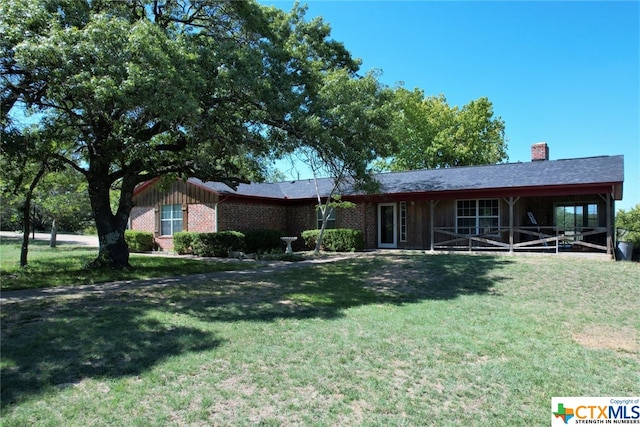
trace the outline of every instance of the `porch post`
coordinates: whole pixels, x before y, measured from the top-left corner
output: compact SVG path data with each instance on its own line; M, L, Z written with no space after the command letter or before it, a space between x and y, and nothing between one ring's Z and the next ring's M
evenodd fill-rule
M429 201L430 211L430 251L434 253L434 240L435 236L434 229L434 217L435 207L439 201L435 200L431 200Z
M607 255L611 256L612 254L613 243L612 234L612 219L611 204L611 200L612 196L610 194L606 194L606 206L607 228Z
M514 252L514 207L520 197L515 198L512 196L505 200L509 206L509 252L512 253Z

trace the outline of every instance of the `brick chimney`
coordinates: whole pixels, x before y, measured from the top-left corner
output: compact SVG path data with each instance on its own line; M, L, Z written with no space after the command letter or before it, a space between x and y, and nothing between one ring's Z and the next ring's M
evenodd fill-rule
M539 142L541 143L536 143L532 145L531 150L531 161L544 161L549 160L549 148L546 142Z

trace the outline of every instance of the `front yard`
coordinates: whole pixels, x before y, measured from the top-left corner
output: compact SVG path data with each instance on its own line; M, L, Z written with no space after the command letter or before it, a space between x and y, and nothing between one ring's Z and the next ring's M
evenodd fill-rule
M432 255L402 253L366 255L330 264L299 266L274 273L256 272L249 276L180 283L172 287L135 289L116 293L71 296L2 304L2 425L140 426L279 425L402 425L477 426L549 425L552 396L627 396L640 394L640 265L550 256Z

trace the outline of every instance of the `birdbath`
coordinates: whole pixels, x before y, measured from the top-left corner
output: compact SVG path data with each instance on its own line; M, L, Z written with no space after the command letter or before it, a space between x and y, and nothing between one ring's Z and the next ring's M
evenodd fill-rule
M291 242L296 241L297 239L297 237L281 237L280 239L285 242L286 242L287 246L285 253L290 254L288 253L293 253L292 247L291 246Z

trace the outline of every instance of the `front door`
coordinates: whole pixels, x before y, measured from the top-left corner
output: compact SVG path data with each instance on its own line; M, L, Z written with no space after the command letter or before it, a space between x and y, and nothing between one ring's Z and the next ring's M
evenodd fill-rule
M378 206L378 247L383 248L397 248L397 207L396 203L380 203Z

